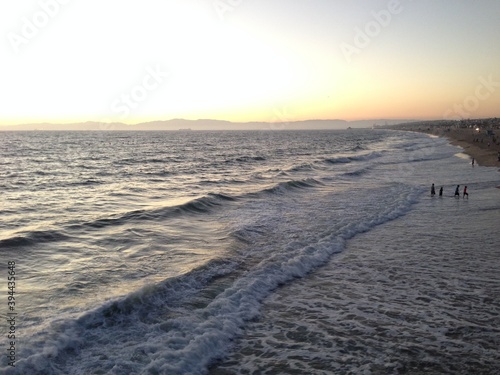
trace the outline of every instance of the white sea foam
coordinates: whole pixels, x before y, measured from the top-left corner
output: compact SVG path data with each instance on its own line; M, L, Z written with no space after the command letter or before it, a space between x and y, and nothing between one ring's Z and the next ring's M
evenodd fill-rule
M420 196L409 214L351 238L341 255L331 258L327 265L299 280L285 285L270 296L265 302L259 319L248 324L244 335L238 342L233 353L211 369L210 374L279 373L301 373L314 374L337 373L373 374L400 373L499 373L500 357L497 350L499 333L500 293L497 271L500 266L497 254L500 243L495 234L500 218L500 208L496 203L499 191L494 187L498 177L494 170L483 168L471 169L470 164L453 157L437 162L431 157L429 161L414 168L414 174L407 181L418 181L424 177L449 188L455 181L466 181L474 192L474 200L461 198ZM386 178L387 174L382 172L377 178Z

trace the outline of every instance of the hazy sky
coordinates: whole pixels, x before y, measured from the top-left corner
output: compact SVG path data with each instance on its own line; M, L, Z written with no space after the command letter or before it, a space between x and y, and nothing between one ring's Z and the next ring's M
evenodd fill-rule
M390 0L134 0L60 0L18 1L0 0L0 124L49 121L54 122L83 121L119 121L129 123L160 119L183 118L191 119L210 118L234 121L288 121L312 119L425 118L494 117L500 115L500 0Z

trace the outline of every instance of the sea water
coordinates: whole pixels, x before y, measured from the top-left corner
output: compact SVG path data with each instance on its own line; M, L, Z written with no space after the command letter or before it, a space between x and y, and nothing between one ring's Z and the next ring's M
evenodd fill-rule
M500 221L499 176L495 168L472 167L467 157L445 140L415 133L355 129L342 131L121 132L7 132L0 135L1 208L0 257L7 280L7 262L16 262L16 314L15 368L4 354L0 359L0 374L157 374L464 373L494 373L499 371L499 283L498 230ZM469 198L455 198L453 194L457 184L468 186ZM445 188L443 197L430 196L430 184ZM0 306L4 318L8 313L7 296Z

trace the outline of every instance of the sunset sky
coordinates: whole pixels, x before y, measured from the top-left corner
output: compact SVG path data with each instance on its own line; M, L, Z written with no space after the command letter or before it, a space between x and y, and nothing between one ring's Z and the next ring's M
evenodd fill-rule
M116 121L131 123L153 120L210 118L233 121L290 121L310 119L344 119L349 120L383 118L422 119L500 117L500 0L403 0L399 1L355 0L135 0L64 0L14 1L0 0L0 125L41 122Z

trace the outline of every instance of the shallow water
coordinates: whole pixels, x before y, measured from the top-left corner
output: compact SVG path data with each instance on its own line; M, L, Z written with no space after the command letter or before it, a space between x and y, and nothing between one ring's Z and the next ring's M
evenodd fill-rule
M475 189L473 199L467 200L424 198L405 216L361 234L348 241L345 251L332 259L324 266L300 280L280 288L264 302L261 314L257 320L249 324L242 339L238 340L231 355L211 369L210 374L326 374L494 374L500 372L500 311L499 240L496 234L500 220L500 207L498 203L498 190L485 184Z

